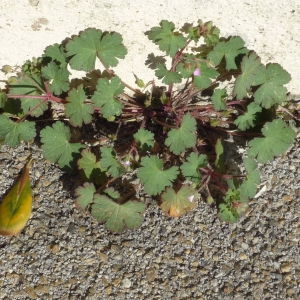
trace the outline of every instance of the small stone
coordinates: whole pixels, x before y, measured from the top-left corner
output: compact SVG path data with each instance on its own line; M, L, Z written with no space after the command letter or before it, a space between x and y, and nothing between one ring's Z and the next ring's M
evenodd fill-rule
M289 202L294 199L289 195L286 195L282 197L282 201L283 200L287 202Z
M183 261L182 257L177 256L176 258L175 256L175 258L177 262L177 263L182 264L183 262Z
M241 261L242 260L247 260L248 258L248 256L244 253L240 253L239 257Z
M35 292L42 294L48 293L48 287L43 285L40 285L35 287Z
M112 293L112 287L110 286L106 288L105 291L106 294L109 295Z
M250 246L246 243L242 242L241 245L244 250L248 249L249 247Z
M36 299L38 297L34 290L34 288L33 288L29 286L25 288L24 289L28 295L29 295L31 299Z
M52 248L52 253L55 254L59 251L59 247L56 243Z
M138 250L136 253L137 256L142 256L144 253L144 251L142 250Z
M148 282L149 281L151 282L154 281L155 277L155 270L151 268L152 269L150 269L146 271L147 275Z
M229 294L233 292L234 289L232 285L228 285L226 284L224 288L224 292L225 294Z
M212 258L213 258L214 261L219 261L219 256L215 254L214 254Z
M114 253L119 253L120 251L120 247L116 245L112 245L111 247L111 251Z
M125 289L126 288L130 288L132 284L130 280L126 278L124 278L122 282Z
M287 273L290 272L291 267L290 264L286 263L283 263L281 266L281 270L283 273Z
M113 281L112 282L113 285L119 285L121 281L121 280L122 279L118 278Z
M37 6L39 2L39 0L29 0L29 3L33 6Z
M101 252L98 253L100 254L98 254L102 260L102 261L107 262L108 260L108 256Z
M115 260L122 261L123 260L123 256L121 255L115 255L114 258Z

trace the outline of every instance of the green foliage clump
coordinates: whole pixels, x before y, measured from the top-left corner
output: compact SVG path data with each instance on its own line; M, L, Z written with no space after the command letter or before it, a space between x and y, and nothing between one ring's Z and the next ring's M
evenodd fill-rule
M120 34L89 28L59 44L48 46L40 58L25 62L7 82L6 88L0 92L0 139L11 147L16 147L23 141L39 139L44 157L64 169L79 168L84 184L76 189L76 205L79 210L86 211L112 231L121 232L124 228L135 229L142 225L146 204L135 195L143 194L158 202L163 212L172 217L178 217L197 207L199 193L206 197L208 204L218 204L220 219L229 222L236 222L248 208L249 202L255 195L260 181L258 163L266 163L286 151L295 138L295 133L277 111L287 101L285 85L291 80L289 73L276 63L264 65L256 53L246 48L242 38L235 36L226 38L220 37L220 30L211 23L199 21L196 25L186 24L178 31L173 23L163 19L159 26L151 28L146 34L171 60L171 64L151 62L158 80L147 82L135 75L137 87L131 87L115 74L112 68L118 65L119 60L125 58L127 51ZM225 139L228 135L253 136L239 174L229 174L224 147ZM86 75L82 78L70 79L69 69L85 71ZM72 133L76 127L82 133L80 138L73 137ZM57 117L54 102L61 107L62 113ZM101 69L95 70L96 60L102 64ZM9 66L4 66L3 70L13 71ZM165 86L158 86L159 79Z

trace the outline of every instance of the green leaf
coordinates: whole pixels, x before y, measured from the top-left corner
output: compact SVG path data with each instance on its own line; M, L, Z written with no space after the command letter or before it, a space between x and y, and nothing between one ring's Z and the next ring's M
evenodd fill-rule
M166 192L163 193L161 197L162 201L161 207L162 211L172 217L178 217L193 209L197 206L197 194L198 196L197 190L194 189L188 186L182 186L178 192L176 193L173 188L168 188L167 187Z
M117 177L121 175L124 171L125 169L123 165L116 159L116 155L114 150L112 149L114 148L104 146L104 147L101 148L101 157L100 161L101 165L111 176L116 178Z
M163 160L153 155L149 157L143 157L141 161L141 166L137 174L138 177L141 181L144 186L145 191L150 195L156 195L160 193L168 186L172 185L172 181L174 181L179 173L178 168L174 166L166 170L163 170Z
M67 98L68 104L67 102L65 110L66 116L70 118L70 122L73 126L82 127L83 122L88 125L92 120L92 115L94 111L93 107L89 104L85 104L84 102L87 98L83 88L83 85L79 85L78 89L72 89L69 93Z
M51 92L57 95L59 95L63 92L64 92L68 91L70 86L69 81L69 74L70 74L66 67L64 67L60 68L56 63L52 62L49 63L49 64L41 69L42 75L47 80L51 81L50 88Z
M105 224L106 228L111 231L116 232L121 232L124 230L125 226L131 230L140 227L143 221L143 215L146 209L145 204L140 202L130 200L125 203L121 205L117 204L106 196L96 194L94 197L94 203L92 206L91 215L95 218L100 222Z
M215 147L216 153L216 157L215 164L217 168L218 172L223 173L227 172L226 171L225 161L224 148L223 143L220 137L219 139L218 137L217 142Z
M188 180L193 182L198 184L201 178L201 175L199 171L199 168L203 168L207 166L208 163L206 155L202 154L199 155L193 152L194 153L191 153L187 159L187 161L182 164L180 168L184 177Z
M188 78L192 76L196 68L198 68L197 62L193 59L195 59L195 56L191 54L186 54L181 58L185 61L179 63L176 69L180 74L183 78Z
M32 139L36 136L35 122L24 121L19 123L11 121L8 117L4 115L0 115L0 140L4 140L5 144L6 142L9 147L16 147L20 145L21 141L27 142Z
M202 20L198 20L198 24L199 24L198 28L200 27L202 30L202 34L204 38L206 45L209 47L216 45L218 43L219 39L220 30L215 26L213 26L213 24L211 21L203 23Z
M254 92L254 101L267 109L276 104L280 104L284 102L286 98L287 88L282 86L288 83L291 79L290 74L286 71L278 64L268 64L266 68L260 69L260 72L255 75L253 85L262 85Z
M245 54L249 52L249 50L244 47L245 42L239 37L231 37L228 41L224 42L224 41L218 43L210 53L208 54L207 58L213 62L216 66L219 65L223 57L225 57L226 63L226 69L228 70L233 69L237 69L237 66L235 62L235 58L239 55L241 54Z
M254 122L256 119L257 113L262 111L262 108L258 105L256 103L252 102L247 106L247 110L244 115L239 116L234 122L235 126L236 124L240 130L245 131L245 130L255 126Z
M121 82L120 77L113 77L110 81L106 78L99 78L97 85L97 90L94 94L91 99L95 104L96 107L102 107L101 112L106 119L112 116L119 116L122 112L123 105L116 97L124 92L125 87Z
M96 158L96 156L88 150L86 149L84 149L81 154L82 156L82 158L78 160L78 164L79 168L80 169L84 170L85 176L89 179L92 173L95 169L100 169L102 172L102 168L101 165L99 161L97 163Z
M166 52L166 53L172 57L174 57L177 52L177 51L186 46L187 40L182 34L178 32L174 32L175 27L174 23L170 22L166 20L162 20L160 23L160 27L152 27L149 33L148 34L148 38L154 42L155 43L159 45L159 49Z
M114 188L110 187L111 188L106 188L104 191L104 193L113 199L118 199L120 197L120 193L116 190Z
M254 82L255 75L263 71L264 67L261 63L260 59L253 51L249 56L245 56L242 61L241 65L241 69L242 73L238 76L235 82L234 90L233 91L233 95L237 97L237 99L242 99L246 96Z
M133 74L136 80L135 82L139 88L145 88L146 85L145 84L143 80L139 78L134 74Z
M257 171L258 164L253 159L249 158L244 158L244 163L247 175L247 177L245 181L244 180L240 187L241 192L241 196L242 198L246 198L250 197L251 198L255 196L257 189L258 184L259 186L260 180L260 174L258 170Z
M109 67L113 67L117 66L118 62L117 58L123 59L127 53L126 49L122 43L122 36L118 33L102 33L102 31L94 28L89 28L81 32L79 36L75 36L71 41L67 43L66 47L68 57L72 56L70 60L70 64L73 69L86 71L88 72L95 69L95 65L96 57L98 57L102 63Z
M218 77L219 73L211 67L210 68L206 62L200 62L200 66L199 68L201 72L201 75L199 76L195 76L194 79L194 83L195 87L201 90L206 88L210 86L212 82L212 80L210 80Z
M257 157L257 161L261 163L266 163L271 160L276 156L284 153L293 142L296 134L291 128L287 127L282 119L277 119L273 121L266 123L262 129L262 132L265 137L255 138L249 142L250 148L248 152L249 157L253 158Z
M69 143L71 136L70 129L61 122L55 122L52 127L48 126L40 132L41 140L43 144L41 148L43 152L44 157L52 162L58 162L60 168L66 167L70 167L70 163L74 158L74 154L77 154L81 148L84 148L84 145L77 143Z
M7 94L1 90L0 91L0 108L4 108L7 101Z
M221 110L225 110L226 108L226 103L225 99L228 97L226 89L216 89L215 88L214 93L211 98L214 105L215 110L219 111Z
M138 144L139 142L140 144L140 146L142 150L146 150L153 147L154 145L154 135L153 133L149 131L144 129L145 128L140 128L136 134L134 134L134 138Z
M160 79L162 79L162 82L168 85L170 85L176 83L181 83L182 79L182 76L176 72L174 71L170 71L166 69L165 65L161 64L158 64L157 66L157 70L155 71L155 75Z
M56 43L56 44L48 46L44 51L43 57L49 57L52 59L50 60L57 61L60 65L62 67L66 67L67 65L66 59L66 55L64 51L62 46Z
M233 223L237 221L243 213L247 210L248 206L248 201L242 200L241 199L240 191L239 190L229 189L226 194L224 201L225 203L220 204L219 207L219 217L224 221Z
M34 74L29 77L25 74L19 73L17 77L11 77L9 81L9 93L15 95L31 95L38 96L42 94L41 88L44 91L44 86L42 78L39 76ZM21 98L21 107L25 114L35 107L39 105L43 101L42 99L26 98ZM48 106L46 102L45 102L33 111L30 115L36 117L41 116L45 110L47 110Z
M239 219L239 215L236 211L231 209L229 205L223 203L219 205L219 216L221 220L227 222L234 223Z
M194 132L196 131L196 120L189 114L191 113L188 113L183 117L181 125L179 129L173 129L168 132L168 137L165 142L166 146L170 146L170 150L175 154L178 155L183 152L187 149L195 146L196 144L196 136Z
M78 209L82 211L85 211L86 209L93 201L94 194L96 191L94 184L90 183L84 183L83 188L82 186L78 187L75 191L75 195L78 197L75 200L75 205L77 208Z

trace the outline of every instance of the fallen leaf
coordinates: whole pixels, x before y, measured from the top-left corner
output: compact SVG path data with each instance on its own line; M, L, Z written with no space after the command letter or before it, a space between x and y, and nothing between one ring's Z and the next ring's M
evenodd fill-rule
M13 186L6 196L3 201L0 205L0 234L4 236L10 236L15 235L23 229L31 215L32 203L32 192L30 184L29 169L32 161L32 157L26 165L21 176Z

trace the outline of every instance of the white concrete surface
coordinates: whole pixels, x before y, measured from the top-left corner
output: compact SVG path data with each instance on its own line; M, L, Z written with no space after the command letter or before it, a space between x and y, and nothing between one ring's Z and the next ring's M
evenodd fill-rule
M88 27L95 27L105 31L117 31L123 35L125 45L128 49L128 54L116 70L123 80L131 84L134 82L133 72L145 81L154 78L154 73L147 68L144 64L148 54L152 52L159 54L156 46L150 42L144 32L152 27L157 26L162 19L172 21L179 27L188 22L195 22L199 19L212 22L219 27L223 36L234 35L240 35L246 42L247 47L254 50L261 56L264 63L271 62L276 62L282 65L292 76L292 80L287 87L292 94L299 98L300 88L300 0L283 1L273 0L218 0L214 1L200 0L186 0L182 1L174 0L130 0L126 1L116 0L12 0L0 0L0 66L7 64L11 65L20 64L34 56L40 56L46 46L58 42ZM2 73L0 79L6 78Z

